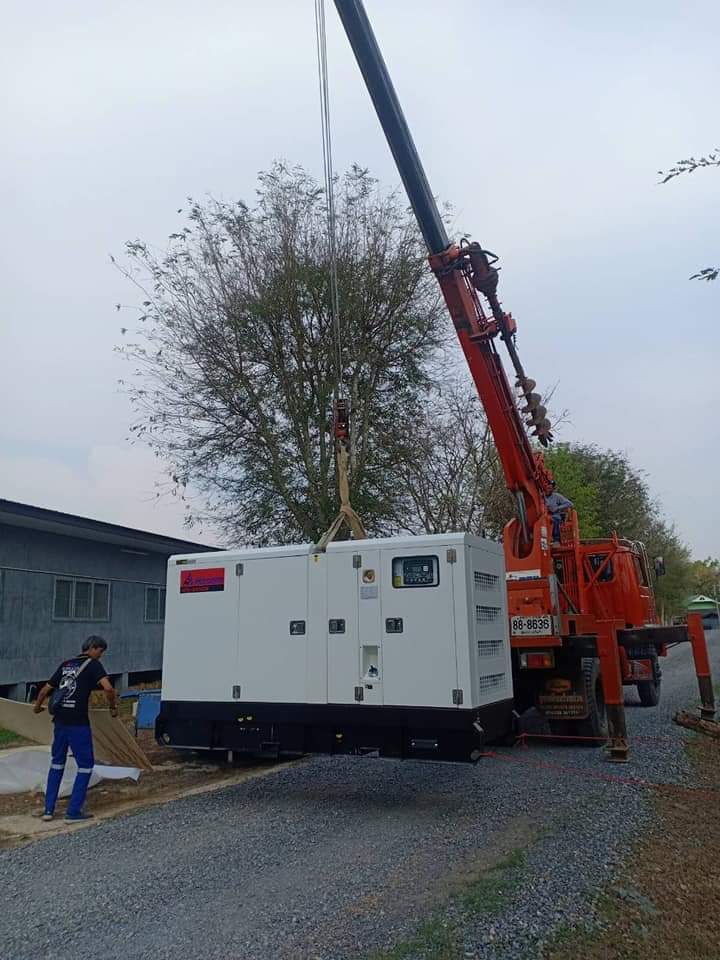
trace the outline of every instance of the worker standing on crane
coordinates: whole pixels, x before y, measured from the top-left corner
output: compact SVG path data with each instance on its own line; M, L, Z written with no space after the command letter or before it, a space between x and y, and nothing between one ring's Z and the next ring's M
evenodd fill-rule
M567 510L573 508L573 503L557 491L555 480L551 481L552 492L546 496L546 504L552 520L552 538L553 542L560 543L560 530L562 522L564 521Z

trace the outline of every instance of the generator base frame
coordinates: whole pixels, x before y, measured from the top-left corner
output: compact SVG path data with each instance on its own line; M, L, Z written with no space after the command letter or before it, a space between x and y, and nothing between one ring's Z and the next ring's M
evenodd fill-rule
M330 704L266 703L235 703L164 701L156 723L156 736L160 744L178 749L205 750L276 756L287 753L362 754L377 753L381 757L462 762L476 761L485 745L506 738L513 725L513 699L507 699L472 709Z

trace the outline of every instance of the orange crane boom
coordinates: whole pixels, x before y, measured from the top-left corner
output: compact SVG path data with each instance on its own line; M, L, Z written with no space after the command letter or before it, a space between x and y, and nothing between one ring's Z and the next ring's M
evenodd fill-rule
M657 622L648 560L643 546L614 536L606 540L581 541L576 513L569 509L558 544L552 541L550 516L546 500L553 483L541 450L533 448L528 429L543 448L552 440L551 426L533 381L526 375L515 348L516 322L510 313L504 311L497 296L498 276L495 256L476 242L450 242L395 91L361 0L335 0L335 5L371 97L426 244L431 267L437 279L490 426L507 485L516 502L516 516L505 526L504 543L515 692L518 709L536 706L543 710L556 733L603 742L608 733L611 758L624 760L628 753L623 686L636 685L643 705L658 703L661 673L657 659L665 654L669 643L691 640L687 625L666 628ZM498 351L498 339L505 345L525 406L519 407ZM705 716L714 710L711 685L707 679L707 658L695 653L705 675L699 681ZM705 640L692 631L693 649Z

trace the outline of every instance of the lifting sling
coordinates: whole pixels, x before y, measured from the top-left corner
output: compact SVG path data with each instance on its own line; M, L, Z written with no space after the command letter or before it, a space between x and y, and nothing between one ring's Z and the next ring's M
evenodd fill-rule
M349 447L349 413L347 401L341 399L335 403L335 438L336 468L340 501L340 509L338 514L316 545L315 552L324 552L329 544L333 541L345 522L349 526L354 539L366 539L367 535L362 520L350 504L349 473L350 454Z

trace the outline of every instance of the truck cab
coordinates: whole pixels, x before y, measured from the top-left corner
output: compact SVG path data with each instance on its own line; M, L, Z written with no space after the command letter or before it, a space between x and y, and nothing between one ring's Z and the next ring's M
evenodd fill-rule
M590 539L581 541L581 552L584 581L589 594L590 609L600 619L622 620L627 629L657 623L656 609L647 554L644 543L622 539Z

